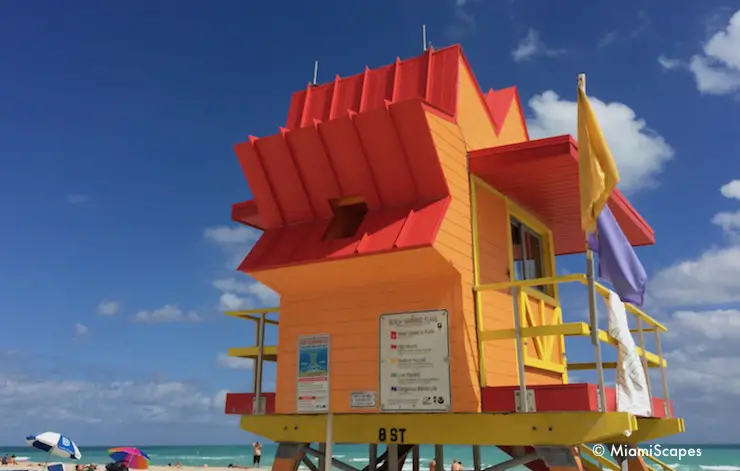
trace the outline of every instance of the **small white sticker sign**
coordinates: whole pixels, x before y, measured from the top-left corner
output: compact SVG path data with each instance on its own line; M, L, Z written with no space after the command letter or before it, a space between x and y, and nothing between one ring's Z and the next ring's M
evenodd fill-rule
M351 392L350 396L351 408L372 408L376 407L377 403L376 396L376 391L354 391L356 392Z

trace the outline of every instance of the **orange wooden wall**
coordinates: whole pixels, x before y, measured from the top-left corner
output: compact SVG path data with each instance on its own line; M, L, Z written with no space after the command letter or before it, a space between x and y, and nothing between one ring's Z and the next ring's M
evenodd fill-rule
M478 357L476 324L474 308L470 195L469 180L466 161L466 145L461 129L457 124L428 112L427 119L452 199L446 216L441 226L434 246L460 275L459 286L461 293L461 310L455 322L463 331L465 349L456 353L465 357L454 360L456 367L468 377L468 382L475 385L474 391L476 404L475 412L480 409L480 394L478 376ZM453 396L453 403L458 399Z
M436 246L462 275L465 324L469 331L471 339L475 340L475 320L473 286L472 236L469 183L465 155L466 151L527 141L527 134L519 108L513 101L498 135L489 117L479 87L466 62L461 57L460 64L457 126L437 116L427 115L437 145L438 151L453 198L450 210L440 232ZM506 203L502 198L483 188L477 190L481 280L482 284L509 281L509 259L508 248L510 232ZM515 385L518 381L514 340L488 342L485 347L486 385L491 386ZM488 330L514 328L512 296L502 292L484 292L481 298L484 316L483 327ZM548 371L527 367L525 373L527 385L561 383L561 376ZM468 353L470 373L478 370L478 353L475 341L471 341ZM528 340L527 349L534 355L534 344Z
M508 239L510 235L507 219L506 203L503 199L479 186L476 191L477 197L479 245L481 284L500 283L509 281L509 268ZM500 340L493 342L486 342L485 349L486 382L488 386L493 386L517 384L516 354L514 340ZM485 291L480 295L483 312L483 327L487 330L512 329L514 325L512 297L507 293L496 291Z
M268 282L277 282L281 290L281 305L278 350L276 413L296 413L297 344L299 335L329 334L331 338L330 366L331 408L333 412L376 412L380 409L350 409L350 395L351 391L374 390L379 392L379 314L418 310L447 309L449 313L450 329L452 404L454 412L469 412L479 410L477 385L465 369L457 366L466 362L466 350L469 339L462 321L462 292L459 274L449 269L449 265L433 247L357 258L311 266L312 280L307 283L301 282L309 274L298 269L279 269L264 279Z
M507 204L503 198L479 186L476 191L479 226L478 225L481 284L503 283L510 280L508 247L510 234L509 222L507 218ZM518 384L515 340L488 341L485 347L486 386L505 386ZM484 291L481 295L481 303L483 311L483 326L485 330L514 329L513 297L507 292L499 291ZM525 377L527 385L562 384L562 375L548 371L530 367L525 367ZM553 337L555 344L549 360L556 361L561 360L563 352L559 345L559 337ZM525 353L532 357L537 357L533 339L526 339ZM528 300L536 316L540 317L538 301ZM549 320L552 315L552 307L545 306L544 319Z

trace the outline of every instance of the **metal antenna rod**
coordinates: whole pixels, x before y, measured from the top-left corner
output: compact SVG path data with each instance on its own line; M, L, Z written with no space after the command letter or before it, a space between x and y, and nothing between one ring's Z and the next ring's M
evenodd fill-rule
M427 37L426 26L424 23L422 26L422 33L423 47L423 51L427 51Z
M312 83L315 87L317 84L319 62L319 61L315 61L313 77L313 79Z

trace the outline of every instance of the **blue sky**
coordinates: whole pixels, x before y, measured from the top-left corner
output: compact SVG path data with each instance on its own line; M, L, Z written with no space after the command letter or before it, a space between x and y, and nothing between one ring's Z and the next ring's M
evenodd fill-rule
M241 443L250 440L222 410L224 391L249 391L252 374L243 362L226 361L221 355L227 347L251 344L250 325L218 314L222 308L274 304L276 297L234 271L235 262L245 255L256 235L230 223L230 205L251 197L231 147L250 135L272 135L284 122L290 95L311 80L314 59L320 59L320 82L420 53L420 23L427 23L430 41L437 47L461 42L483 88L518 85L533 138L575 132L575 75L587 72L588 90L622 172L622 187L656 231L659 244L638 251L651 277L649 305L677 334L664 346L671 359L671 390L690 428L682 441L740 441L734 397L740 393L740 350L732 345L740 336L740 166L736 125L740 87L740 15L730 1L681 2L668 8L657 2L585 2L578 7L527 0L419 0L360 2L249 2L241 1L37 2L7 1L0 4L0 143L0 207L5 223L0 231L0 312L4 313L0 350L0 421L0 443L15 444L27 433L59 428L85 444L148 443ZM586 298L581 290L565 316L582 317ZM582 261L572 258L559 265L563 271L581 271ZM54 398L54 412L44 411L37 403ZM185 417L199 425L193 431L181 426Z

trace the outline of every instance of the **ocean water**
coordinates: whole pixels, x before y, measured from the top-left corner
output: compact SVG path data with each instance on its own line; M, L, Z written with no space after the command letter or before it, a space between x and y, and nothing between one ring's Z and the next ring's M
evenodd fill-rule
M238 446L159 446L139 447L151 456L153 465L165 465L179 461L185 466L227 466L231 464L250 466L252 462L251 446L240 445ZM661 458L665 462L673 466L679 471L740 471L740 445L673 445L669 448L687 448L702 449L701 457ZM368 447L359 445L334 445L333 457L361 469L368 464ZM472 449L468 446L444 446L445 469L450 469L450 463L454 460L462 461L464 468L468 469L472 468ZM14 454L32 461L46 462L46 454L29 447L0 447L0 454ZM83 463L106 463L110 461L107 452L108 447L86 447L81 449ZM481 447L481 459L483 468L505 460L509 457L494 447ZM262 468L269 468L276 448L275 444L263 444ZM432 446L422 446L420 451L422 471L428 469L428 464L435 454ZM404 471L410 471L412 468L410 459L404 464ZM379 446L379 454L385 450ZM64 461L54 457L52 461Z

